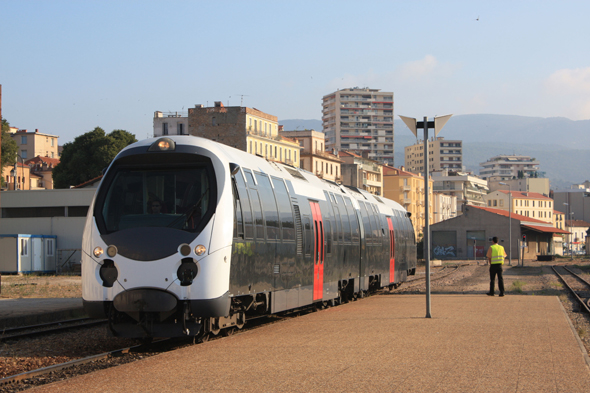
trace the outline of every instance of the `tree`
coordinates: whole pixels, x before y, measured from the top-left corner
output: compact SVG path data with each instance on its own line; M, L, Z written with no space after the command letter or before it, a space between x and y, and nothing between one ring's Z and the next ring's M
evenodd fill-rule
M2 118L1 125L1 144L0 171L0 175L2 174L5 166L10 165L14 165L16 160L16 156L18 151L18 147L17 143L13 140L9 133L9 127L10 129L9 122ZM5 183L3 175L0 181L3 187Z
M100 127L96 127L93 131L88 132L75 138L73 142L66 143L63 147L60 163L54 168L53 173L54 188L68 188L85 182L101 175L102 172L122 149L128 145L137 141L134 135L124 130L115 130L108 134Z

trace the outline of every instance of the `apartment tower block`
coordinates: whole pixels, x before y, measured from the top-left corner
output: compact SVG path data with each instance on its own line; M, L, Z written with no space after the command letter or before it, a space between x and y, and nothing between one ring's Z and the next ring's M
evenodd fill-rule
M393 165L394 161L394 153L393 92L382 92L378 89L362 88L355 87L339 90L323 97L322 104L322 113L323 131L326 135L326 148L341 151L350 151L369 159Z

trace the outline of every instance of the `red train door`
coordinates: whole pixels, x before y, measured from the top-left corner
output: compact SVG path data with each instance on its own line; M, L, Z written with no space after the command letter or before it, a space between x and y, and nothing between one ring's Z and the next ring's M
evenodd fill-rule
M390 258L390 283L393 283L395 278L394 274L395 268L395 242L394 231L392 222L391 217L387 217L388 227L389 227L390 247L390 254L389 252Z
M313 217L314 229L314 236L313 259L314 268L313 289L313 299L314 301L323 299L323 287L324 265L324 237L323 222L319 205L317 202L310 202L310 204Z

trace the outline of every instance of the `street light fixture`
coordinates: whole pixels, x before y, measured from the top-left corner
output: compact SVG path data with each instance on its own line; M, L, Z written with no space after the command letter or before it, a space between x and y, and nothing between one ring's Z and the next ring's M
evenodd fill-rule
M21 169L22 167L22 172L23 182L24 180L24 159L18 154L16 154L17 160L15 161L14 168L11 172L11 176L14 176L14 190L18 190L19 186L17 181L18 173L18 159L20 158L22 164Z
M428 139L428 128L434 128L435 138L452 115L434 117L434 121L428 121L428 117L424 117L422 122L417 122L415 118L411 118L399 115L399 116L406 125L413 133L417 137L417 129L422 128L424 132L424 185L425 195L424 199L425 203L425 221L424 234L425 238L423 243L426 269L426 318L431 318L430 293L430 235L429 212L429 162Z
M565 229L567 232L567 220L570 215L570 207L569 203L565 202L563 204L565 207ZM571 255L572 243L572 238L568 231L567 240L567 242L570 249L570 253Z
M509 190L509 252L508 256L509 260L509 264L511 267L511 257L512 253L511 242L512 238L511 231L512 224L511 217L512 205L511 188L510 184L502 182L499 182L500 185L504 185L508 186Z

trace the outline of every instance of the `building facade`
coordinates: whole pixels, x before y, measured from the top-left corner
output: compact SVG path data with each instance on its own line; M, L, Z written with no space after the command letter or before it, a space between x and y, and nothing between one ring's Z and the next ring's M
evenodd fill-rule
M337 156L331 153L325 151L325 138L323 133L315 130L291 131L282 131L279 125L279 134L293 140L297 140L302 149L300 155L300 167L310 172L314 173L318 177L336 182L341 182L341 165L343 161Z
M342 161L341 168L342 184L365 190L372 194L379 196L383 195L383 166L377 162L369 159L364 158L352 152L341 151L338 156Z
M457 214L461 214L467 205L480 206L485 206L484 196L488 193L487 181L475 176L462 172L451 171L445 170L432 172L432 179L434 183L433 190L451 196L455 196L457 200Z
M553 197L556 207L562 210L566 213L566 219L571 220L582 220L586 222L590 222L590 189L578 188L573 189L567 189L553 192Z
M200 105L190 108L187 113L179 112L155 112L153 124L153 136L158 137L168 135L189 135L207 138L271 160L281 162L298 167L300 160L300 147L297 141L279 135L277 117L265 113L254 108L241 107L226 107L220 102L215 102L214 107L204 107Z
M12 139L17 143L19 154L24 161L38 156L54 158L59 158L58 149L58 136L39 132L37 128L33 133L25 129L21 129L11 134Z
M322 102L322 113L323 131L326 136L326 148L338 151L350 151L367 158L394 166L394 104L392 92L382 92L378 89L362 88L355 87L336 91L324 96Z
M538 193L549 197L550 191L550 183L548 178L526 178L516 179L500 176L493 176L488 179L488 187L491 192L498 190L506 190ZM507 183L505 185L499 183Z
M425 206L424 202L425 198L424 182L424 178L411 172L406 171L402 168L398 169L393 167L383 166L383 181L384 197L391 199L401 204L407 211L411 213L411 219L416 237L422 234L425 224ZM434 214L433 205L434 201L432 189L432 182L429 180L429 222L433 222Z
M489 159L485 162L479 164L481 168L480 171L480 177L487 180L495 176L506 178L542 177L544 177L544 174L539 172L539 163L536 159L529 156L513 155L499 155Z
M461 171L463 166L462 151L462 141L458 140L445 140L442 136L428 141L429 165L429 173L446 169L454 171ZM405 147L405 167L407 171L418 173L424 173L424 141L418 141L415 145Z
M566 235L567 249L568 253L572 253L576 254L581 253L585 250L586 239L588 236L588 231L590 228L590 223L582 220L566 220L565 224L570 234Z
M554 203L552 199L541 194L536 193L498 190L487 194L484 198L487 207L509 211L510 206L509 199L511 194L512 202L512 212L519 215L532 218L554 224L554 219L553 215L554 209Z
M433 195L434 200L433 205L433 219L432 223L437 223L449 219L453 218L457 216L457 197L448 195L440 192L434 192Z
M157 111L154 113L153 126L153 136L157 137L169 135L188 135L188 112L165 112Z

